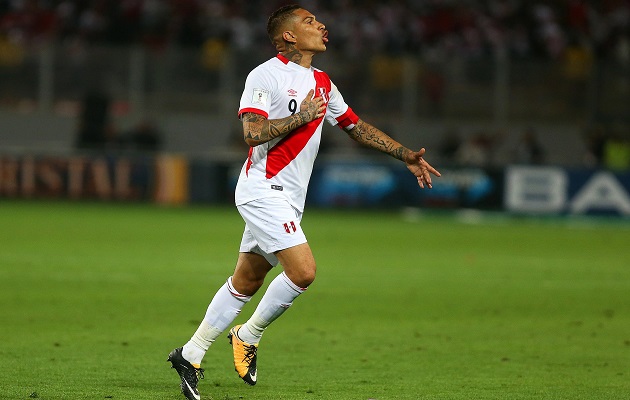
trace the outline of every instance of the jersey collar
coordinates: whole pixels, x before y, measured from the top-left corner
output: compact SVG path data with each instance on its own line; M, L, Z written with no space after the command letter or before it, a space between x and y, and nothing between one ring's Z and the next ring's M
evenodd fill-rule
M277 58L285 64L288 64L290 60L283 55L284 54L278 53L277 56Z
M306 71L310 71L313 67L311 66L310 68L306 68L298 64L291 61L282 54L278 53L276 57L277 58L283 63L289 67L296 70Z

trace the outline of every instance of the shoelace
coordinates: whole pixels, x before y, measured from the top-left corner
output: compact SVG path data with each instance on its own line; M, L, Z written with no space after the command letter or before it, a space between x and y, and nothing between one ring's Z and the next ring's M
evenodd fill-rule
M204 379L204 372L205 370L201 368L194 368L193 366L194 370L192 371L188 371L186 379L190 381L192 383L197 384L198 380L200 379Z
M245 351L246 349L243 361L249 363L247 364L251 364L252 361L256 355L256 353L257 349L255 345L244 345Z

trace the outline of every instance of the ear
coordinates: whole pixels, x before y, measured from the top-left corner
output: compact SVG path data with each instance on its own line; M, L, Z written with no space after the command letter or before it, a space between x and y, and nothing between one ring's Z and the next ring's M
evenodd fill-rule
M282 33L282 37L285 42L294 43L292 44L296 43L296 37L292 31L285 31Z

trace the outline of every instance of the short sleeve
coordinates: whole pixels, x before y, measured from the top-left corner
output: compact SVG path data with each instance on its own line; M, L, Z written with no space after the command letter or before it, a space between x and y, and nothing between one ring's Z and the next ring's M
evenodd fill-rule
M246 80L244 90L240 102L238 114L239 119L245 113L252 112L268 118L270 109L273 92L275 86L273 77L267 69L260 66L250 72Z
M331 88L329 100L327 106L326 121L333 126L337 125L344 130L351 130L355 126L359 119L359 118L345 102L343 97L334 83L331 82Z

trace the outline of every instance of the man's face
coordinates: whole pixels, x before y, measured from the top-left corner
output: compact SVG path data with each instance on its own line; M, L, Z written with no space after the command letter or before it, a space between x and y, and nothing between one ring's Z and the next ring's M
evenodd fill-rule
M329 32L325 29L325 25L317 21L314 15L308 11L303 9L298 9L294 11L295 21L292 31L295 42L295 47L299 50L317 52L322 52L326 50L326 44L328 40L327 36Z

